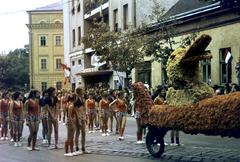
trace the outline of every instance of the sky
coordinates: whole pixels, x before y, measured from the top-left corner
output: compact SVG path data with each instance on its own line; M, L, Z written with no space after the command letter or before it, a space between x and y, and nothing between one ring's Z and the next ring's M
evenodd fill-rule
M8 54L9 51L18 48L24 48L24 45L29 44L28 33L28 29L26 25L27 23L28 25L28 15L26 11L35 9L36 8L40 7L53 3L61 1L62 0L3 0L0 6L0 37L0 54Z

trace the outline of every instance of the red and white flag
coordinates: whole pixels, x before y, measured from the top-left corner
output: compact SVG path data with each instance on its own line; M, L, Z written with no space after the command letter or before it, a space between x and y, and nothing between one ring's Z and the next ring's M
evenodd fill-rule
M229 61L230 63L232 59L233 58L231 53L229 52L231 51L226 50L224 55L225 59L224 57L225 60L224 60L227 65Z
M64 85L66 85L68 81L70 84L70 82L71 68L69 67L65 64L62 64L61 62L61 67L63 68L64 72L65 80L64 81Z

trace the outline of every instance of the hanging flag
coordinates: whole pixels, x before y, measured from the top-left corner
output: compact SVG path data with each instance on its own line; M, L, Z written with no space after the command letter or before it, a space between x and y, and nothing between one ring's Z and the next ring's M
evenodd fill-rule
M64 71L65 69L69 71L71 70L70 67L69 68L66 64L62 64L61 62L61 66L63 69Z
M64 72L65 80L64 81L64 85L66 85L68 81L70 84L70 82L71 68L69 67L65 64L62 64L61 62L61 67L63 68Z
M227 50L226 50L224 55L225 57L225 62L227 65L229 61L230 63L232 59L233 58L231 53Z

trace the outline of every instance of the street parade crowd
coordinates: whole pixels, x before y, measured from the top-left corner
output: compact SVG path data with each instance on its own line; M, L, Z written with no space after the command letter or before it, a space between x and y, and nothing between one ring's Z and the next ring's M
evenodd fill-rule
M65 90L57 91L54 87L50 87L41 93L39 90L31 90L27 95L18 91L14 92L5 91L1 91L0 110L0 124L1 128L0 141L9 140L13 142L15 147L22 146L21 139L24 125L28 126L29 130L29 135L27 139L27 150L40 150L36 145L39 126L42 123L42 135L43 143L48 145L50 149L58 149L59 126L60 120L65 126L66 124L67 136L64 144L65 152L64 156L72 156L82 154L87 152L85 145L87 133L95 133L96 129L102 133L101 136L105 137L109 136L111 132L115 131L115 133L119 135L118 140L124 140L124 133L128 114L131 116L136 118L137 130L136 134L137 144L143 143L144 125L145 121L140 120L142 115L147 115L145 111L145 106L150 108L154 104L165 104L165 99L167 88L160 85L152 95L146 86L140 82L136 82L131 86L132 93L126 88L123 90L114 90L107 88L92 88L84 89L79 87L74 91L69 91ZM180 146L179 131L172 131L171 136L171 144ZM239 90L237 85L232 85L232 90L227 84L223 92L219 87L214 87L217 94ZM79 147L79 139L81 135L81 150ZM51 137L54 131L54 142L51 141ZM113 123L117 124L114 127Z
M54 87L50 87L41 93L39 90L32 90L25 94L18 91L14 92L6 91L1 91L0 110L0 124L1 128L0 141L9 140L15 144L12 144L16 147L22 146L21 140L23 129L25 125L29 128L29 135L27 139L27 150L40 150L36 145L39 126L42 123L42 143L48 144L49 149L58 149L58 143L59 131L58 127L60 122L66 125L67 135L64 145L65 151L65 156L69 156L78 155L87 152L85 146L87 129L89 133L93 133L98 129L102 134L102 136L109 136L114 127L113 123L116 123L115 129L115 133L119 135L118 140L124 140L124 134L128 112L133 114L130 109L130 101L131 95L128 89L118 90L91 88L85 90L79 87L74 91L69 91L65 90L57 91ZM81 149L79 149L79 138L81 135ZM54 142L51 141L51 137L54 131Z

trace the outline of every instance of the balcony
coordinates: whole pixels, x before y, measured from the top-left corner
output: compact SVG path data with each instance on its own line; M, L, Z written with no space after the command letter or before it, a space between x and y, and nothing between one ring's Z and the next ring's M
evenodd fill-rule
M97 18L95 17L100 17L104 15L108 14L109 2L109 0L95 0L97 1L93 3L91 2L87 2L84 7L85 10L84 11L85 15L84 16L85 21L87 19L90 19L94 17Z
M95 2L91 2L90 0L86 2L84 7L85 9L84 13L86 14L99 7L104 4L108 2L110 0L95 0Z

